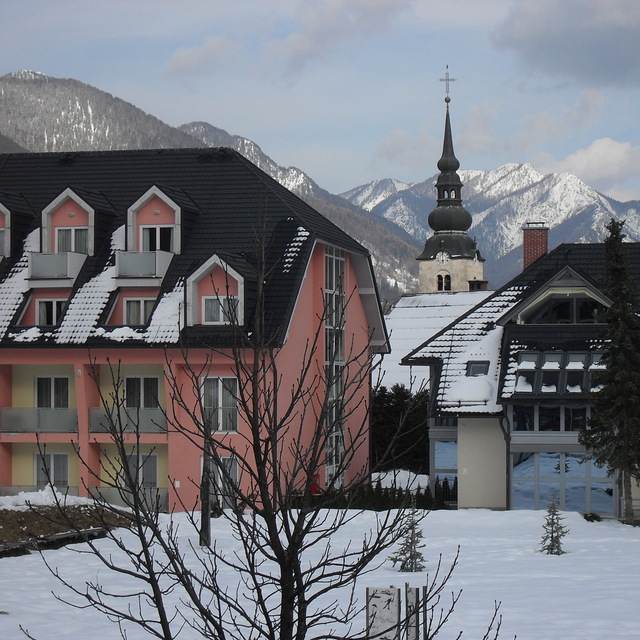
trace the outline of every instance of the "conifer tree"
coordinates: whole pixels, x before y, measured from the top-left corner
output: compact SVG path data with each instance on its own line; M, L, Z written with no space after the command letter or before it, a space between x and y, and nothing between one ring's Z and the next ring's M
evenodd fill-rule
M394 566L399 563L401 572L415 572L422 571L425 567L424 558L420 549L424 547L422 530L419 527L419 521L414 497L411 505L409 514L398 551L389 557Z
M632 523L634 518L631 491L632 479L640 480L640 322L635 309L636 293L631 272L631 267L623 243L623 222L612 219L607 226L609 234L605 241L605 251L607 286L606 292L612 303L606 314L607 325L603 336L605 341L602 362L606 368L597 380L602 386L593 395L593 409L588 429L580 433L580 442L587 447L596 465L608 468L610 475L616 471L620 472L624 505L624 518L627 523Z
M565 553L562 548L562 538L570 531L562 524L563 520L559 510L556 496L554 495L551 502L548 506L544 526L543 524L544 534L541 543L541 552L552 555L561 555Z

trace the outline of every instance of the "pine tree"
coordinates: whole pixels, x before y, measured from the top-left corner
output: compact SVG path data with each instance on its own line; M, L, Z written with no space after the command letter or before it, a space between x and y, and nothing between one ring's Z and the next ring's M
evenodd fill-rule
M424 570L425 566L423 554L420 549L424 547L422 530L419 528L419 524L414 497L410 509L410 513L402 538L399 550L389 557L394 566L399 563L401 572L416 572Z
M552 555L561 555L565 553L562 548L562 538L570 531L562 524L563 519L558 508L556 496L554 495L551 502L548 506L544 526L543 524L544 534L541 543L541 552Z
M605 251L607 286L606 292L612 303L606 314L607 325L604 334L605 345L602 361L606 368L600 377L601 389L593 394L593 409L588 429L580 433L580 441L589 451L596 465L608 468L611 475L617 470L621 475L625 522L633 523L633 510L631 490L632 478L640 479L640 322L635 310L636 294L629 261L623 243L623 222L613 220L606 226L610 234L605 241Z

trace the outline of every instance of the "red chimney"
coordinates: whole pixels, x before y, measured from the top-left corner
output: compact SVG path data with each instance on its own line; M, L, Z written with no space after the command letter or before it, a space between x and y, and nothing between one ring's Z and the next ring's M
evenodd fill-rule
M540 257L546 254L548 250L548 234L549 228L542 222L528 222L522 227L523 233L523 269L525 269Z

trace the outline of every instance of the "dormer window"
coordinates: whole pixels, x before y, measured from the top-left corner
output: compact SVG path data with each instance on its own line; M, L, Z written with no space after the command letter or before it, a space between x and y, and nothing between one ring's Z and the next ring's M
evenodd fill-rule
M203 324L209 325L234 324L239 326L244 324L244 278L236 271L218 257L214 255L188 278L187 285L187 321L188 325Z
M588 296L572 296L557 294L552 294L541 303L527 313L522 315L523 324L576 324L604 322L607 309L602 303Z
M45 208L42 213L42 244L41 251L45 254L77 253L90 255L94 254L94 244L93 233L95 212L91 206L70 189L67 189Z
M10 256L10 218L11 220L10 211L0 203L0 257L6 256Z
M129 208L127 216L127 250L131 252L161 252L181 253L181 236L180 232L181 220L181 208L159 188L154 186L150 189Z

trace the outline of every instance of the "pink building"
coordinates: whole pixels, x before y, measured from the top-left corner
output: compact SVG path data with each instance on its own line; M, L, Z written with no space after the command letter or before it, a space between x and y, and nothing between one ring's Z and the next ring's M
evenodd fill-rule
M387 340L368 251L325 218L234 151L226 149L192 149L53 154L4 155L0 164L0 439L0 492L6 494L45 485L49 479L59 490L84 495L99 489L110 498L105 476L120 464L137 470L142 490L159 491L164 509L196 504L201 470L198 423L205 411L215 439L227 454L222 458L234 474L252 461L246 445L249 426L242 408L245 383L237 367L255 357L250 344L269 344L278 374L277 392L281 407L286 405L306 363L311 400L286 424L290 455L303 450L321 424L329 426L326 448L314 479L321 488L340 474L346 480L368 470L368 366L374 353L387 351ZM128 447L126 460L121 460L107 427L114 424L114 409ZM342 470L343 451L354 432L363 440ZM348 403L326 402L341 385L352 386ZM295 464L284 457L283 468ZM326 377L332 380L328 395Z

